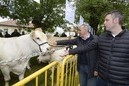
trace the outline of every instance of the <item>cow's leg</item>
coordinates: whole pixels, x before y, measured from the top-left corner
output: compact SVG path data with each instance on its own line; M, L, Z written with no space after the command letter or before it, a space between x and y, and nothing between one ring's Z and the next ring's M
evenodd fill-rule
M28 61L27 68L27 69L31 70L30 63Z
M19 80L22 80L24 77L24 73L23 73L19 75Z
M3 74L5 82L5 86L9 86L10 76L10 71L8 67L6 66L4 67L2 67L1 70Z
M21 80L25 77L24 76L26 69L22 70L24 71L19 75L19 80Z

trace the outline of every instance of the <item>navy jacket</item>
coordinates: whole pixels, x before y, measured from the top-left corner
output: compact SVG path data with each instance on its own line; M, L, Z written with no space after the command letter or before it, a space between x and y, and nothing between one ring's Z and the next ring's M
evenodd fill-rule
M72 53L70 49L69 52L71 54L78 54L77 67L78 71L81 64L82 65L88 65L88 66L90 70L89 78L90 77L94 76L93 75L95 65L96 59L97 54L96 56L96 50L95 49L90 51L84 51L80 52L79 49L72 49ZM76 39L67 40L63 40L57 41L57 45L77 45L77 47L81 47L82 45L82 47L89 43L90 41L94 39L94 36L91 34L89 38L86 40L84 40L80 37L74 38Z

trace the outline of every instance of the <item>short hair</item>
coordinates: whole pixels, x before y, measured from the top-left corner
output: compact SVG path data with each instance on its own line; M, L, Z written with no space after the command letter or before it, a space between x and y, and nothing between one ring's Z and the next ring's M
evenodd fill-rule
M91 26L87 23L85 23L81 25L80 24L79 28L82 27L87 28L89 33L90 31L91 33Z
M124 18L123 14L119 11L118 10L115 10L111 11L107 13L106 13L105 17L106 16L110 14L113 15L114 18L118 18L119 20L119 22L120 26L123 22Z

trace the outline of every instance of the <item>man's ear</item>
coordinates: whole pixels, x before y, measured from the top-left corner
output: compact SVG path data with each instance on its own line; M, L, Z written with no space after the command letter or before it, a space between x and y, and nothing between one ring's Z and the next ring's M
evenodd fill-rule
M114 21L114 23L119 23L119 18L115 18Z

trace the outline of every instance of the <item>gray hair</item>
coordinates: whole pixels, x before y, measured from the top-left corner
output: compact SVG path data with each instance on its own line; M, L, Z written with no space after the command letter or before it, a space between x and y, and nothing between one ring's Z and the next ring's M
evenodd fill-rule
M110 14L113 15L114 18L119 18L119 24L122 24L124 19L124 18L123 14L119 11L117 10L113 10L113 11L106 13L105 17L106 16Z
M79 28L83 26L83 27L88 29L88 32L91 32L92 30L91 26L87 23L85 23L81 25L80 24Z

